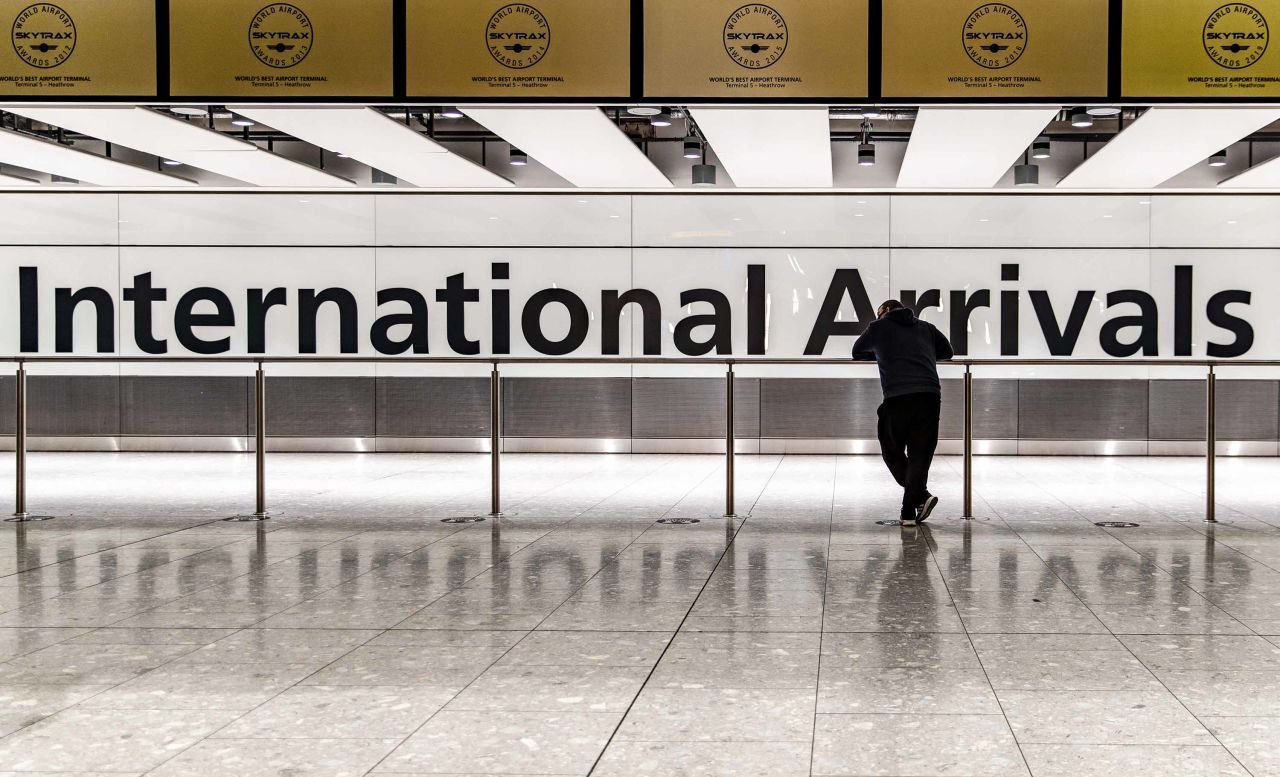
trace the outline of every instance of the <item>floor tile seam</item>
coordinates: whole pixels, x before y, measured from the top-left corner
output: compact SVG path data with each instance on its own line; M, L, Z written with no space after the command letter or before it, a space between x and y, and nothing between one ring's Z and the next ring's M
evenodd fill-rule
M1159 562L1137 550L1122 538L1117 536L1117 540L1122 545L1145 559L1149 559L1154 566L1166 574L1168 578L1177 584L1186 588L1207 601L1209 605L1223 614L1242 627L1249 630L1250 634L1257 635L1255 631L1240 620L1210 600L1194 588L1171 574L1169 570L1162 566ZM1101 623L1101 618L1093 608L1102 604L1091 605L1088 601L1081 601L1087 607ZM1217 539L1211 539L1215 544Z
M960 620L962 629L968 640L969 646L976 658L980 669L998 709L1007 730L1016 747L1025 770L1028 777L1033 774L1029 761L1017 737L1004 705L1000 699L976 645L973 641L973 636L959 611L959 607L955 603L952 595L952 608ZM938 572L942 574L942 564L937 555L937 546L935 542L930 541L926 543L933 563ZM944 577L943 585L950 596L951 589ZM997 512L996 517L1008 527L1007 521ZM1026 544L1025 540L1015 531L1014 534ZM926 540L932 540L931 535L926 534ZM928 532L927 528L923 530Z
M548 488L514 503L513 507L518 507L531 501L545 496L556 489L579 482L605 468L609 462L602 460L599 464L566 481L548 487ZM656 472L669 466L675 462L665 462L650 472L639 475L625 485L621 486L606 497L596 501L589 507L580 511L570 519L572 521L598 506L608 498L633 485Z
M1219 745L1223 747L1246 774L1253 774L1235 753L1229 750L1219 738L1186 704L1156 673L1148 663L1142 660L1132 648L1119 637L1135 635L1120 635L1113 631L1104 622L1104 626L1114 639L1122 645L1136 661L1144 667L1151 676L1178 705ZM1170 636L1168 635L1140 635L1144 636Z
M425 720L410 733L406 736L393 748L364 773L367 774L372 774L386 759L426 726L456 698L464 692L476 681L508 655L531 634L538 629L536 625L533 629L527 630L522 638L512 645L499 655L487 666L469 682L465 685L447 701L434 713ZM590 770L594 770L595 766L603 755L604 750L607 749L608 745L612 740L613 736L621 726L623 721L625 718L627 713L623 712L608 740L597 757ZM593 579L602 571L598 569L598 570L585 580L582 585L575 589L565 601L566 601L579 591L586 587L590 582ZM507 563L511 557L529 548L536 544L536 541L525 546L504 557L500 563ZM643 534L643 531L639 533L624 545L620 553L631 547L637 543L637 539ZM561 606L563 606L563 602L545 616L539 623L539 626L547 621L555 611ZM478 572L476 576L468 579L469 582L495 566L496 564ZM661 654L650 669L649 674L651 676L657 665L661 660ZM674 639L676 633L678 633L678 628L677 631L672 633L672 637L664 648L664 653ZM643 691L644 683L642 683L641 687L636 693L636 698ZM410 618L414 617L421 609L400 622L403 623ZM708 581L714 572L714 566L708 574ZM570 523L583 513L579 513L579 515L570 520L569 523ZM603 503L603 499L595 504L597 505ZM667 512L674 508L674 504L672 508L668 508ZM634 704L635 698L634 696L631 703ZM674 460L669 463L674 465ZM722 559L724 554L722 551L721 557ZM691 610L693 602L691 603L690 608ZM496 520L501 520L501 518L497 518ZM686 618L689 616L686 612ZM391 629L395 629L394 625ZM696 597L694 602L696 604ZM628 710L631 709L629 705Z
M17 729L1 736L0 741L4 741L13 736L69 710L73 709L88 701L112 690L134 678L130 678L116 684L86 683L82 685L102 685L101 690L58 710L51 714L26 723ZM49 684L28 684L43 687L49 687Z
M831 584L831 577L824 568L822 602L819 618L818 661L813 713L813 724L811 728L809 768L810 777L813 775L813 767L816 757L817 727L821 693L821 681L825 639L826 634L825 623L828 595ZM831 493L831 500L829 504L827 535L827 545L823 563L830 563L835 526L834 517L836 506L839 481L840 457L834 457L833 462Z
M715 564L708 573L703 585L682 618L671 638L664 647L639 688L608 737L587 772L585 777L592 777L608 749L612 745L639 697L644 692L661 662L682 630L698 600L709 584L715 573L733 545L738 533L746 526L751 511L748 511L747 516L742 518L736 527L726 518L733 532L720 554ZM761 489L761 495L778 471L784 457L780 456ZM707 480L714 472L719 472L719 467L700 481L699 485ZM693 490L687 491L684 498Z
M198 740L175 752L168 758L157 764L147 771L148 774L152 772L202 743L211 739L219 732L224 730L277 698L289 690L298 686L306 679L314 675L314 671L286 686L273 695L228 721L222 726L206 734ZM355 650L359 646L354 646L334 661L335 661ZM238 630L227 638L233 637L250 627L246 627ZM333 660L324 666L332 666Z

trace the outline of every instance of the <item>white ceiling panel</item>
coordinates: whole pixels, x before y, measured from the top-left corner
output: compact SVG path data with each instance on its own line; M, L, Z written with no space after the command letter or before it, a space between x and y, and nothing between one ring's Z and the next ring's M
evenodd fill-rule
M919 109L897 182L899 188L945 188L984 189L994 187L1056 116L1059 109L1042 107L966 108L926 108Z
M265 151L254 145L193 123L148 109L128 106L63 107L53 106L15 105L1 108L50 125L64 128L118 145L166 158L259 186L300 187L350 187L352 182L298 162Z
M587 188L670 188L674 185L602 111L594 107L460 107L465 114L576 186Z
M695 121L738 188L830 188L833 184L832 158L829 114L827 108L712 108L691 110Z
M0 130L0 162L57 175L96 185L118 187L184 187L197 185L192 181L123 163L64 145L9 130Z
M346 155L362 163L391 174L416 186L431 188L512 187L512 182L454 153L427 137L373 109L361 106L309 108L237 106L230 109L234 112L322 148Z
M1280 108L1211 107L1195 108L1152 107L1062 180L1058 188L1149 188L1157 186L1192 166L1205 160L1212 154L1280 119Z

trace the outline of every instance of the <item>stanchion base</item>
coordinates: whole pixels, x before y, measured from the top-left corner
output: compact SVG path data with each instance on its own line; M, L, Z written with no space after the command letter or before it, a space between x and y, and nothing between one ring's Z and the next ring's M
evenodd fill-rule
M45 521L54 519L54 516L42 515L36 515L29 513L15 513L5 521L19 523Z
M478 516L468 516L464 517L454 517L441 519L441 523L454 524L466 524L483 522L487 520L487 518Z
M1216 524L1221 523L1215 518L1206 518L1203 522L1207 524Z
M269 520L271 516L277 514L269 511L267 512L236 515L223 519L227 522L259 522Z
M740 519L744 517L736 513L727 513L718 517L731 520Z

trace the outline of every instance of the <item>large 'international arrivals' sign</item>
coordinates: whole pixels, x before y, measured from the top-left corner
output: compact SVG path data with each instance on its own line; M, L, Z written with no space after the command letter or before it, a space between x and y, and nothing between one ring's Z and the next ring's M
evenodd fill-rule
M47 248L34 260L29 249L0 249L0 342L8 354L121 353L132 355L309 354L457 355L846 356L883 299L893 294L948 334L958 355L1051 356L1246 356L1260 338L1266 351L1276 346L1253 291L1220 284L1219 259L1186 254L1154 260L1144 251L1079 251L1072 256L1073 273L1062 274L1060 258L987 251L959 261L953 252L904 252L894 262L895 286L888 286L888 252L867 249L741 251L730 261L722 250L695 252L667 249L646 252L632 270L630 250L378 249L339 249L121 248L84 250Z
M744 4L739 0L644 0L644 94L650 97L809 98L863 96L868 94L868 0L782 0Z
M409 0L407 8L407 88L409 95L438 95L452 97L510 98L607 97L629 95L631 47L630 0L535 0L531 3L496 0Z
M1252 0L1248 3L1224 3L1218 0L1124 0L1122 84L1125 96L1141 97L1236 98L1272 98L1280 96L1280 46L1272 45L1272 26L1280 23L1280 0Z
M71 97L152 96L156 94L156 21L154 0L63 0L33 3L29 0L0 0L0 27L7 31L8 45L0 44L0 95L27 97Z
M175 96L300 97L389 96L393 93L393 60L394 42L391 0L292 0L288 2L265 2L261 0L170 0L170 33L171 93Z
M978 98L1103 96L1107 94L1108 0L1013 0L975 5L950 0L888 0L883 7L883 71L881 91L885 97L959 97Z

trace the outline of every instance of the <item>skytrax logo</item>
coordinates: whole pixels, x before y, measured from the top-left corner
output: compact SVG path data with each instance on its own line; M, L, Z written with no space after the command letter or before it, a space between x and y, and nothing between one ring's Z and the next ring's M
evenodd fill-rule
M260 9L251 22L249 32L249 42L254 55L264 64L277 69L291 68L302 62L310 53L314 40L314 31L310 20L306 14L296 6L285 3L276 3Z
M788 30L784 18L774 9L764 4L749 4L738 9L731 14L725 25L723 33L723 43L728 54L738 65L750 69L763 69L771 66L780 60L785 52L788 42Z
M26 64L43 69L54 68L66 62L74 52L77 36L75 24L69 14L59 6L47 3L40 3L24 8L17 16L12 26L11 39L15 51Z
M1220 7L1210 14L1203 31L1203 45L1208 56L1217 64L1227 69L1242 69L1251 66L1263 57L1269 42L1269 29L1265 17L1254 7L1241 3L1231 3Z
M966 53L974 63L989 69L1000 69L1013 64L1021 58L1027 47L1027 25L1019 12L1010 6L999 3L989 3L979 7L968 16L963 27L963 43Z

